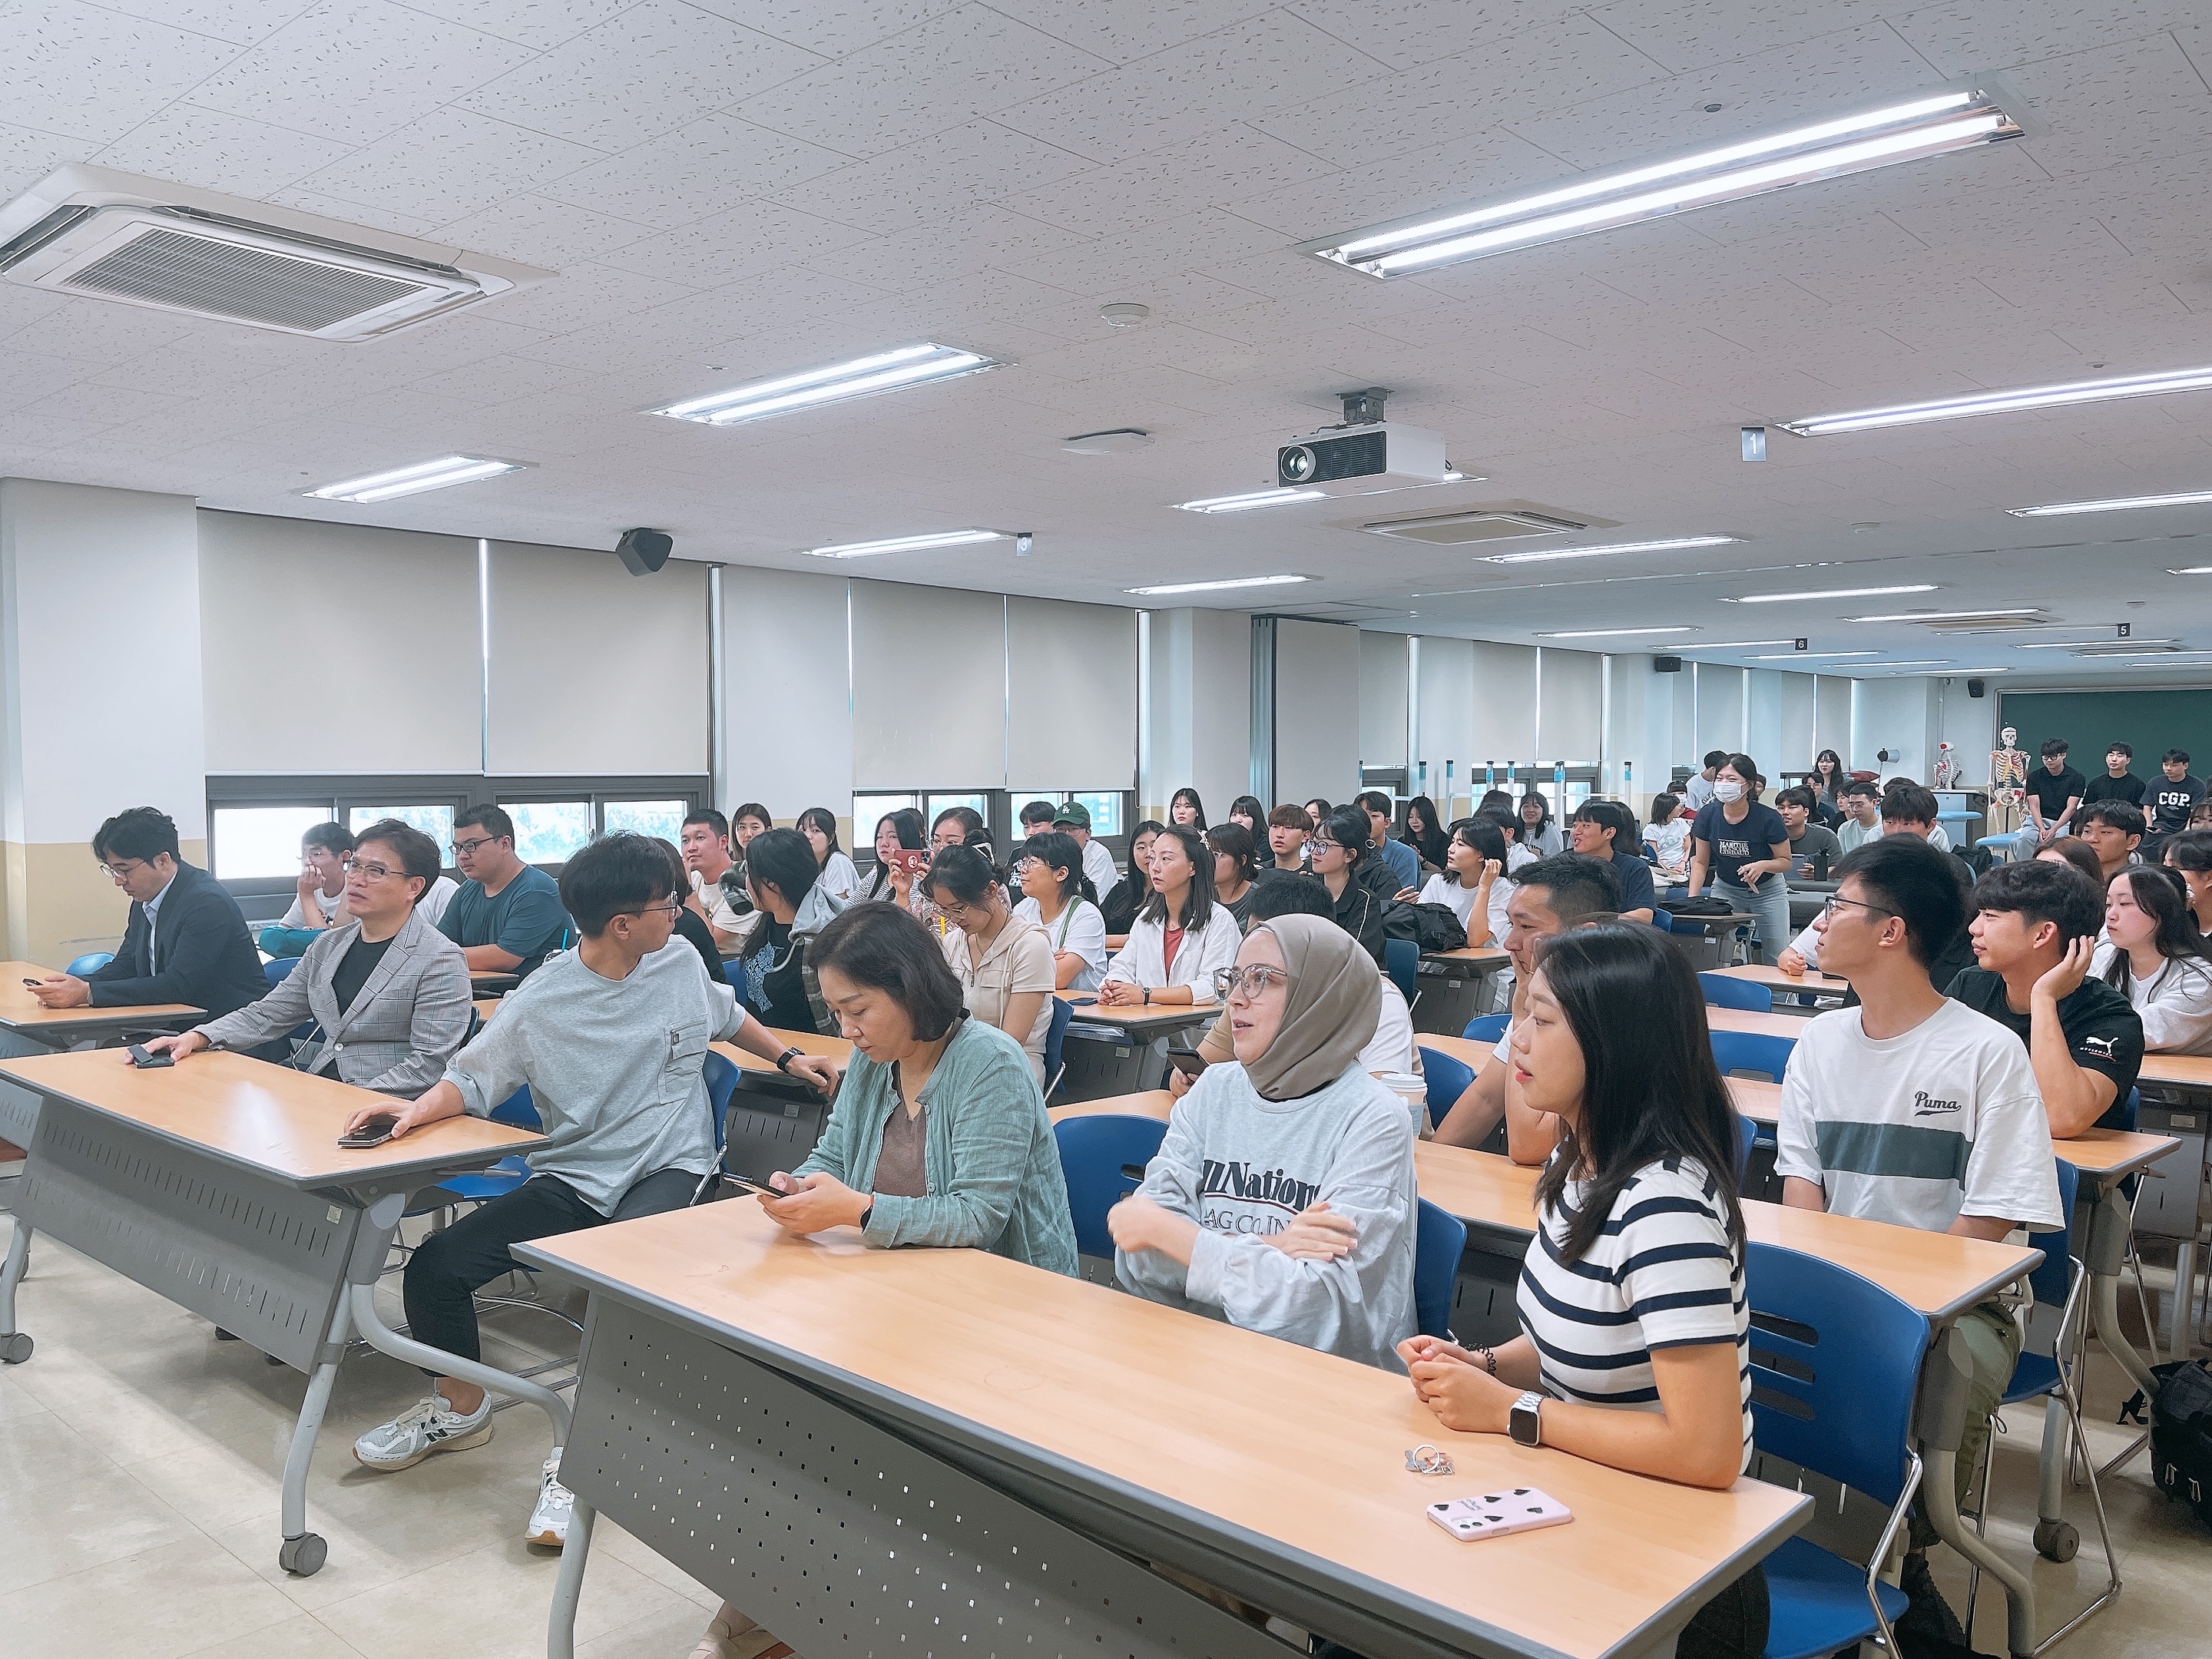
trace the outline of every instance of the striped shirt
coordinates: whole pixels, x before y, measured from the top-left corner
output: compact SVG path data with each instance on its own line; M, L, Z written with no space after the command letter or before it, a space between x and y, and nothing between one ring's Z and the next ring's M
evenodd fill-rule
M1747 1303L1741 1253L1731 1242L1717 1186L1700 1164L1669 1159L1645 1166L1620 1188L1609 1221L1583 1258L1569 1265L1564 1259L1564 1240L1588 1184L1571 1181L1559 1204L1545 1207L1524 1262L1516 1297L1521 1322L1539 1355L1542 1389L1554 1398L1606 1407L1656 1411L1662 1408L1650 1356L1660 1349L1728 1341L1735 1345L1742 1401L1744 1459L1747 1466L1752 1441Z

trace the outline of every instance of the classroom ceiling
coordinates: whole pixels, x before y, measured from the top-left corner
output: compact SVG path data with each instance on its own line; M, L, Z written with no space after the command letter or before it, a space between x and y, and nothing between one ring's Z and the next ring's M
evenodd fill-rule
M2212 392L1808 440L1773 430L1764 464L1740 459L1741 426L1962 392L2212 364L2212 27L2202 0L1699 0L1581 6L1477 0L1033 0L1002 8L938 0L4 0L0 17L0 198L75 161L118 167L550 268L555 281L365 345L316 342L0 284L0 473L191 494L212 507L592 547L638 524L672 531L679 556L1113 603L1147 584L1297 571L1310 586L1153 601L1273 608L1416 631L1524 641L1557 632L1677 625L1694 634L1559 641L1596 650L1805 637L1835 672L2106 672L2026 634L1953 637L1851 615L2031 605L2078 629L2212 647L2212 579L2166 574L2212 561L2212 507L2021 520L2007 506L2212 488ZM1292 253L1296 242L1993 75L2027 107L2029 137L1382 283ZM1468 483L1231 516L1180 513L1173 502L1268 485L1276 444L1339 418L1338 392L1387 386L1391 419L1441 430ZM924 338L1008 358L1009 368L726 430L649 416L648 406ZM1374 519L1510 501L1598 521L1583 544L1719 532L1747 539L1704 551L1510 567L1355 528ZM532 471L372 507L302 500L301 489L456 451L531 461ZM1005 544L827 564L793 549L970 526L1035 532L1030 559ZM1927 594L1742 606L1737 595L1926 582ZM1139 454L1071 456L1063 437L1127 425L1154 434ZM1141 327L1108 327L1101 306L1149 306Z

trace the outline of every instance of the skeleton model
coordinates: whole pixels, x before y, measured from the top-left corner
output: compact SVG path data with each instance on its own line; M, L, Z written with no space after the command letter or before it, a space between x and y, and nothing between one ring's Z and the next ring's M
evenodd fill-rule
M1990 754L1990 810L2002 819L1996 828L2007 834L2017 829L2023 807L2029 757L2016 746L2017 729L2008 726L2000 731L2002 747Z
M1939 757L1934 769L1933 787L1939 791L1952 787L1959 769L1953 757L1953 745L1948 742L1939 743Z

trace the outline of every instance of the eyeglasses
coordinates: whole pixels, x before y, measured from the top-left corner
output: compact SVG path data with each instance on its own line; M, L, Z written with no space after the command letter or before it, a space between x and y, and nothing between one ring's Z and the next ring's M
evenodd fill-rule
M1248 1001L1255 999L1274 984L1288 985L1290 976L1285 970L1265 964L1255 964L1241 969L1231 967L1215 970L1212 981L1217 1000L1226 1001L1239 995Z
M363 879L371 883L380 883L395 876L403 876L406 873L380 864L365 862L349 858L343 860L341 867L347 875L359 874Z
M1310 837L1309 845L1315 852L1333 852L1343 850L1342 844L1316 835Z
M645 907L635 910L620 913L641 917L656 915L666 915L673 920L684 908L680 901L672 898L665 904Z
M140 860L125 860L113 864L102 862L98 866L101 872L112 879L123 879L137 869L145 867L147 861Z
M456 842L449 845L449 850L458 856L472 855L477 850L501 838L494 836L485 836L465 842Z
M1896 917L1901 914L1893 909L1843 897L1839 894L1828 896L1822 904L1821 914L1824 919L1832 921L1834 909L1838 905L1847 905L1864 908L1875 915Z

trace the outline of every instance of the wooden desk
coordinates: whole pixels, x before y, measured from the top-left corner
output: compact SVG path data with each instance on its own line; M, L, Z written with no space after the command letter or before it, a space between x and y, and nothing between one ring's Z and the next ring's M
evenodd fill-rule
M0 1028L56 1051L137 1030L174 1029L204 1019L205 1010L183 1003L54 1009L46 1009L21 981L27 978L44 980L55 971L33 962L0 962ZM0 1087L0 1138L27 1147L35 1136L39 1111L37 1097L13 1088Z
M1488 1012L1495 977L1510 966L1510 957L1498 945L1483 945L1422 953L1416 972L1417 997L1412 1009L1416 1034L1458 1036L1470 1021Z
M1446 951L1423 951L1421 957L1424 962L1487 967L1494 969L1508 965L1510 960L1509 954L1500 946L1486 945L1483 946L1465 946Z
M1264 1659L1280 1645L1126 1558L1161 1562L1366 1651L1412 1659L1657 1654L1700 1601L1802 1525L1808 1499L1746 1480L1719 1493L1643 1479L1505 1438L1444 1431L1399 1376L975 1250L866 1250L848 1231L793 1240L741 1200L517 1246L532 1264L587 1286L592 1303L564 1480L579 1499L556 1594L549 1653L564 1656L597 1509L773 1629L815 1630L818 1649L847 1643L995 1651ZM1425 1504L1510 1484L1537 1484L1575 1510L1573 1524L1466 1547L1425 1520ZM1406 1472L1405 1451L1426 1441L1448 1450L1459 1473L1439 1481ZM906 1593L852 1595L861 1586L905 1583ZM1266 1377L1259 1389L1223 1388L1227 1376Z
M855 1046L846 1039L812 1033L769 1028L773 1035L784 1043L806 1054L829 1059L842 1071L849 1066ZM751 1054L730 1042L714 1042L711 1048L745 1072L783 1076L773 1060Z
M1434 1033L1417 1033L1416 1048L1431 1049L1459 1060L1480 1075L1485 1066L1495 1060L1495 1043Z
M2199 1090L2212 1090L2212 1057L2159 1053L2143 1055L2138 1081Z
M1843 997L1849 992L1848 980L1812 969L1794 977L1771 964L1742 964L1710 970L1728 977L1767 988L1777 998L1790 998L1789 1001L1778 1003L1778 1008L1814 1012L1809 999L1817 996Z
M1117 952L1126 945L1128 936L1126 933L1118 934L1109 934L1105 937L1104 945L1109 952Z
M1056 991L1058 998L1071 1004L1073 1018L1075 1023L1110 1025L1133 1034L1148 1034L1155 1031L1177 1030L1198 1024L1210 1024L1223 1012L1223 1004L1209 1001L1185 1005L1137 1004L1111 1006L1095 1001L1096 992ZM1076 1006L1084 999L1093 999Z
M1750 1011L1707 1006L1706 1012L1709 1030L1773 1035L1796 1041L1802 1036L1807 1027L1803 1016L1777 1013L1761 1013Z
M33 1340L16 1327L15 1297L34 1232L45 1232L310 1376L284 1470L279 1565L289 1573L312 1574L325 1562L325 1540L306 1529L306 1478L339 1361L356 1332L386 1353L539 1403L565 1431L567 1404L542 1386L426 1347L391 1332L374 1307L374 1290L410 1197L446 1178L543 1144L542 1135L471 1117L447 1120L376 1149L345 1150L335 1145L347 1116L364 1105L390 1104L386 1097L232 1053L195 1054L171 1068L139 1071L112 1049L0 1061L0 1073L44 1097L36 1134L28 1149L13 1242L0 1278L0 1363L30 1359Z
M1047 1107L1048 1117L1055 1122L1069 1118L1097 1115L1119 1115L1148 1116L1165 1121L1170 1115L1175 1097L1166 1088L1115 1097L1105 1097Z

